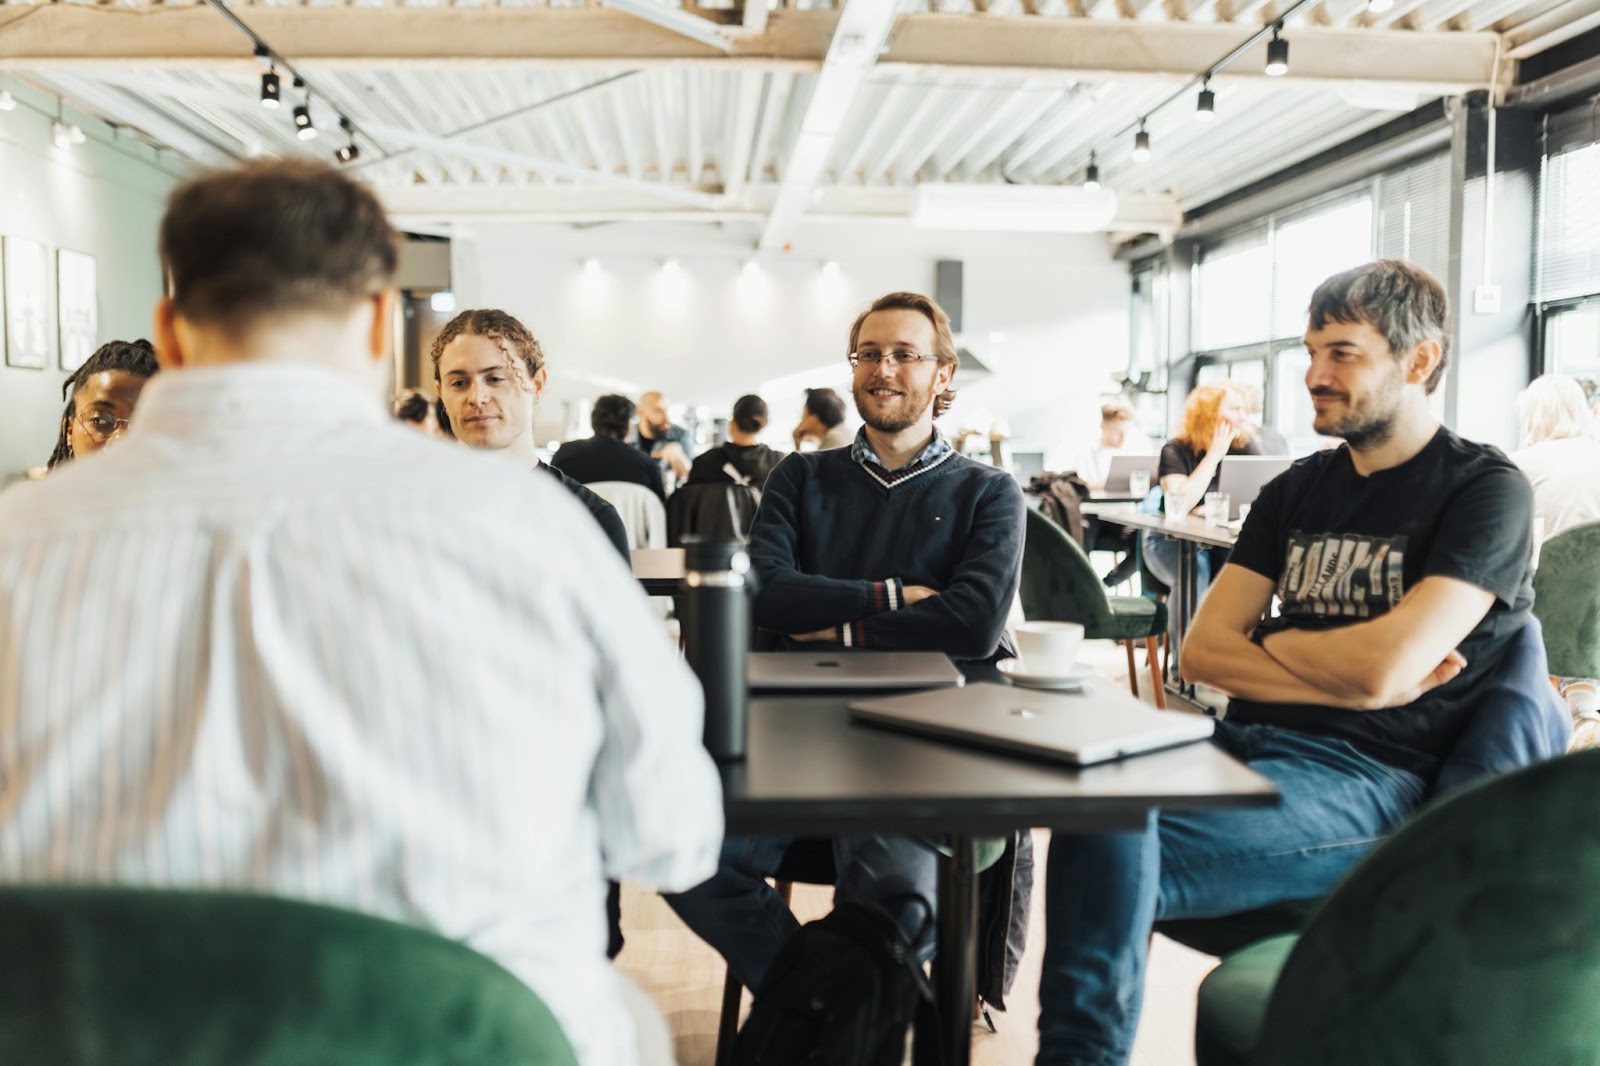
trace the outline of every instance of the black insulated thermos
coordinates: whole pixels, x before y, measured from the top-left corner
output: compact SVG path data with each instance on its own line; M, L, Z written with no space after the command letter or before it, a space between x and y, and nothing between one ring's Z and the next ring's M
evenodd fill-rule
M686 660L699 679L705 695L704 744L715 760L726 761L742 759L746 752L747 651L750 631L746 576L751 564L742 544L736 540L691 536L684 538L685 564L680 624Z

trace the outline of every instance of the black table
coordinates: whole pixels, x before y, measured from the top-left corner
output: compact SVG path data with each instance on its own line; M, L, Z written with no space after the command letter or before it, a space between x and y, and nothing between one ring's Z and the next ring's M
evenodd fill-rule
M1005 835L1030 826L1065 831L1123 831L1141 828L1152 808L1196 809L1271 806L1278 800L1271 783L1207 743L1196 744L1081 770L984 752L851 722L847 695L753 697L750 703L748 757L722 770L727 833L823 836L855 832L895 832L946 835L952 842L953 857L939 857L938 942L934 978L942 1032L937 1036L950 1066L966 1066L970 1060L971 1012L975 994L976 936L976 837ZM1134 700L1120 685L1098 679L1090 683L1091 696L1110 714ZM974 679L994 672L986 667Z

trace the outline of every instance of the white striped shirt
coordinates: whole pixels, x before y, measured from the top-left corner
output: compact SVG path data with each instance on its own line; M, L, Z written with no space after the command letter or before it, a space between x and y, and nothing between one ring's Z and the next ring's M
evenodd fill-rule
M614 549L562 486L490 455L432 441L389 420L377 403L330 374L308 368L243 366L162 373L145 388L132 428L115 447L0 496L0 877L9 880L248 888L350 907L433 929L471 944L525 979L553 1009L587 1066L629 1063L633 1040L605 952L604 877L627 878L670 891L689 888L714 872L723 823L717 773L702 747L700 693Z

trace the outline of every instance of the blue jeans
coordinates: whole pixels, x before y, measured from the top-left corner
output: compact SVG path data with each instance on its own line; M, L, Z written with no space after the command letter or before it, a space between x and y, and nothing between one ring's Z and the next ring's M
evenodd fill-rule
M800 927L796 917L765 879L774 875L793 837L757 837L728 837L723 843L718 871L707 881L683 893L663 896L685 923L723 956L737 980L755 990L786 940ZM910 836L866 834L833 838L837 902L851 901L879 905L895 919L924 962L934 954L934 923L928 920L936 898L936 852ZM930 909L894 898L909 894L922 895Z
M1424 780L1366 756L1346 742L1263 725L1234 725L1218 722L1214 743L1277 785L1282 799L1277 807L1239 810L1154 812L1143 832L1107 834L1055 834L1050 844L1046 881L1046 938L1040 994L1038 1066L1120 1066L1128 1061L1139 1020L1150 930L1157 919L1214 917L1326 894L1355 862L1396 827L1424 800Z
M1153 532L1144 532L1141 543L1144 563L1153 575L1169 588L1176 588L1178 581L1179 554L1182 549L1178 540ZM1212 577L1226 562L1230 553L1227 548L1198 546L1195 552L1197 601L1190 609L1198 608L1198 598L1204 596Z

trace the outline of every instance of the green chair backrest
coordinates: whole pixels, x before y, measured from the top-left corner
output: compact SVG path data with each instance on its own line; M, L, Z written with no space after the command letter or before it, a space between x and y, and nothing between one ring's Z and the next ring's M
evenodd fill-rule
M1069 621L1083 624L1090 633L1109 619L1111 612L1106 592L1088 556L1069 534L1039 512L1029 509L1026 515L1025 540L1020 585L1020 593L1024 615L1029 620Z
M1303 1066L1505 1066L1509 1064L1600 1064L1600 820L1595 816L1600 750L1547 761L1468 789L1423 811L1358 865L1315 915L1286 963L1273 993L1252 1063Z
M1541 621L1550 673L1559 677L1600 678L1600 521L1571 527L1546 541L1540 549L1539 566L1534 577L1535 600L1533 611Z
M571 1066L577 1062L557 1021L536 994L508 971L462 944L409 926L343 910L249 894L104 888L0 888L0 1062L82 1066Z

